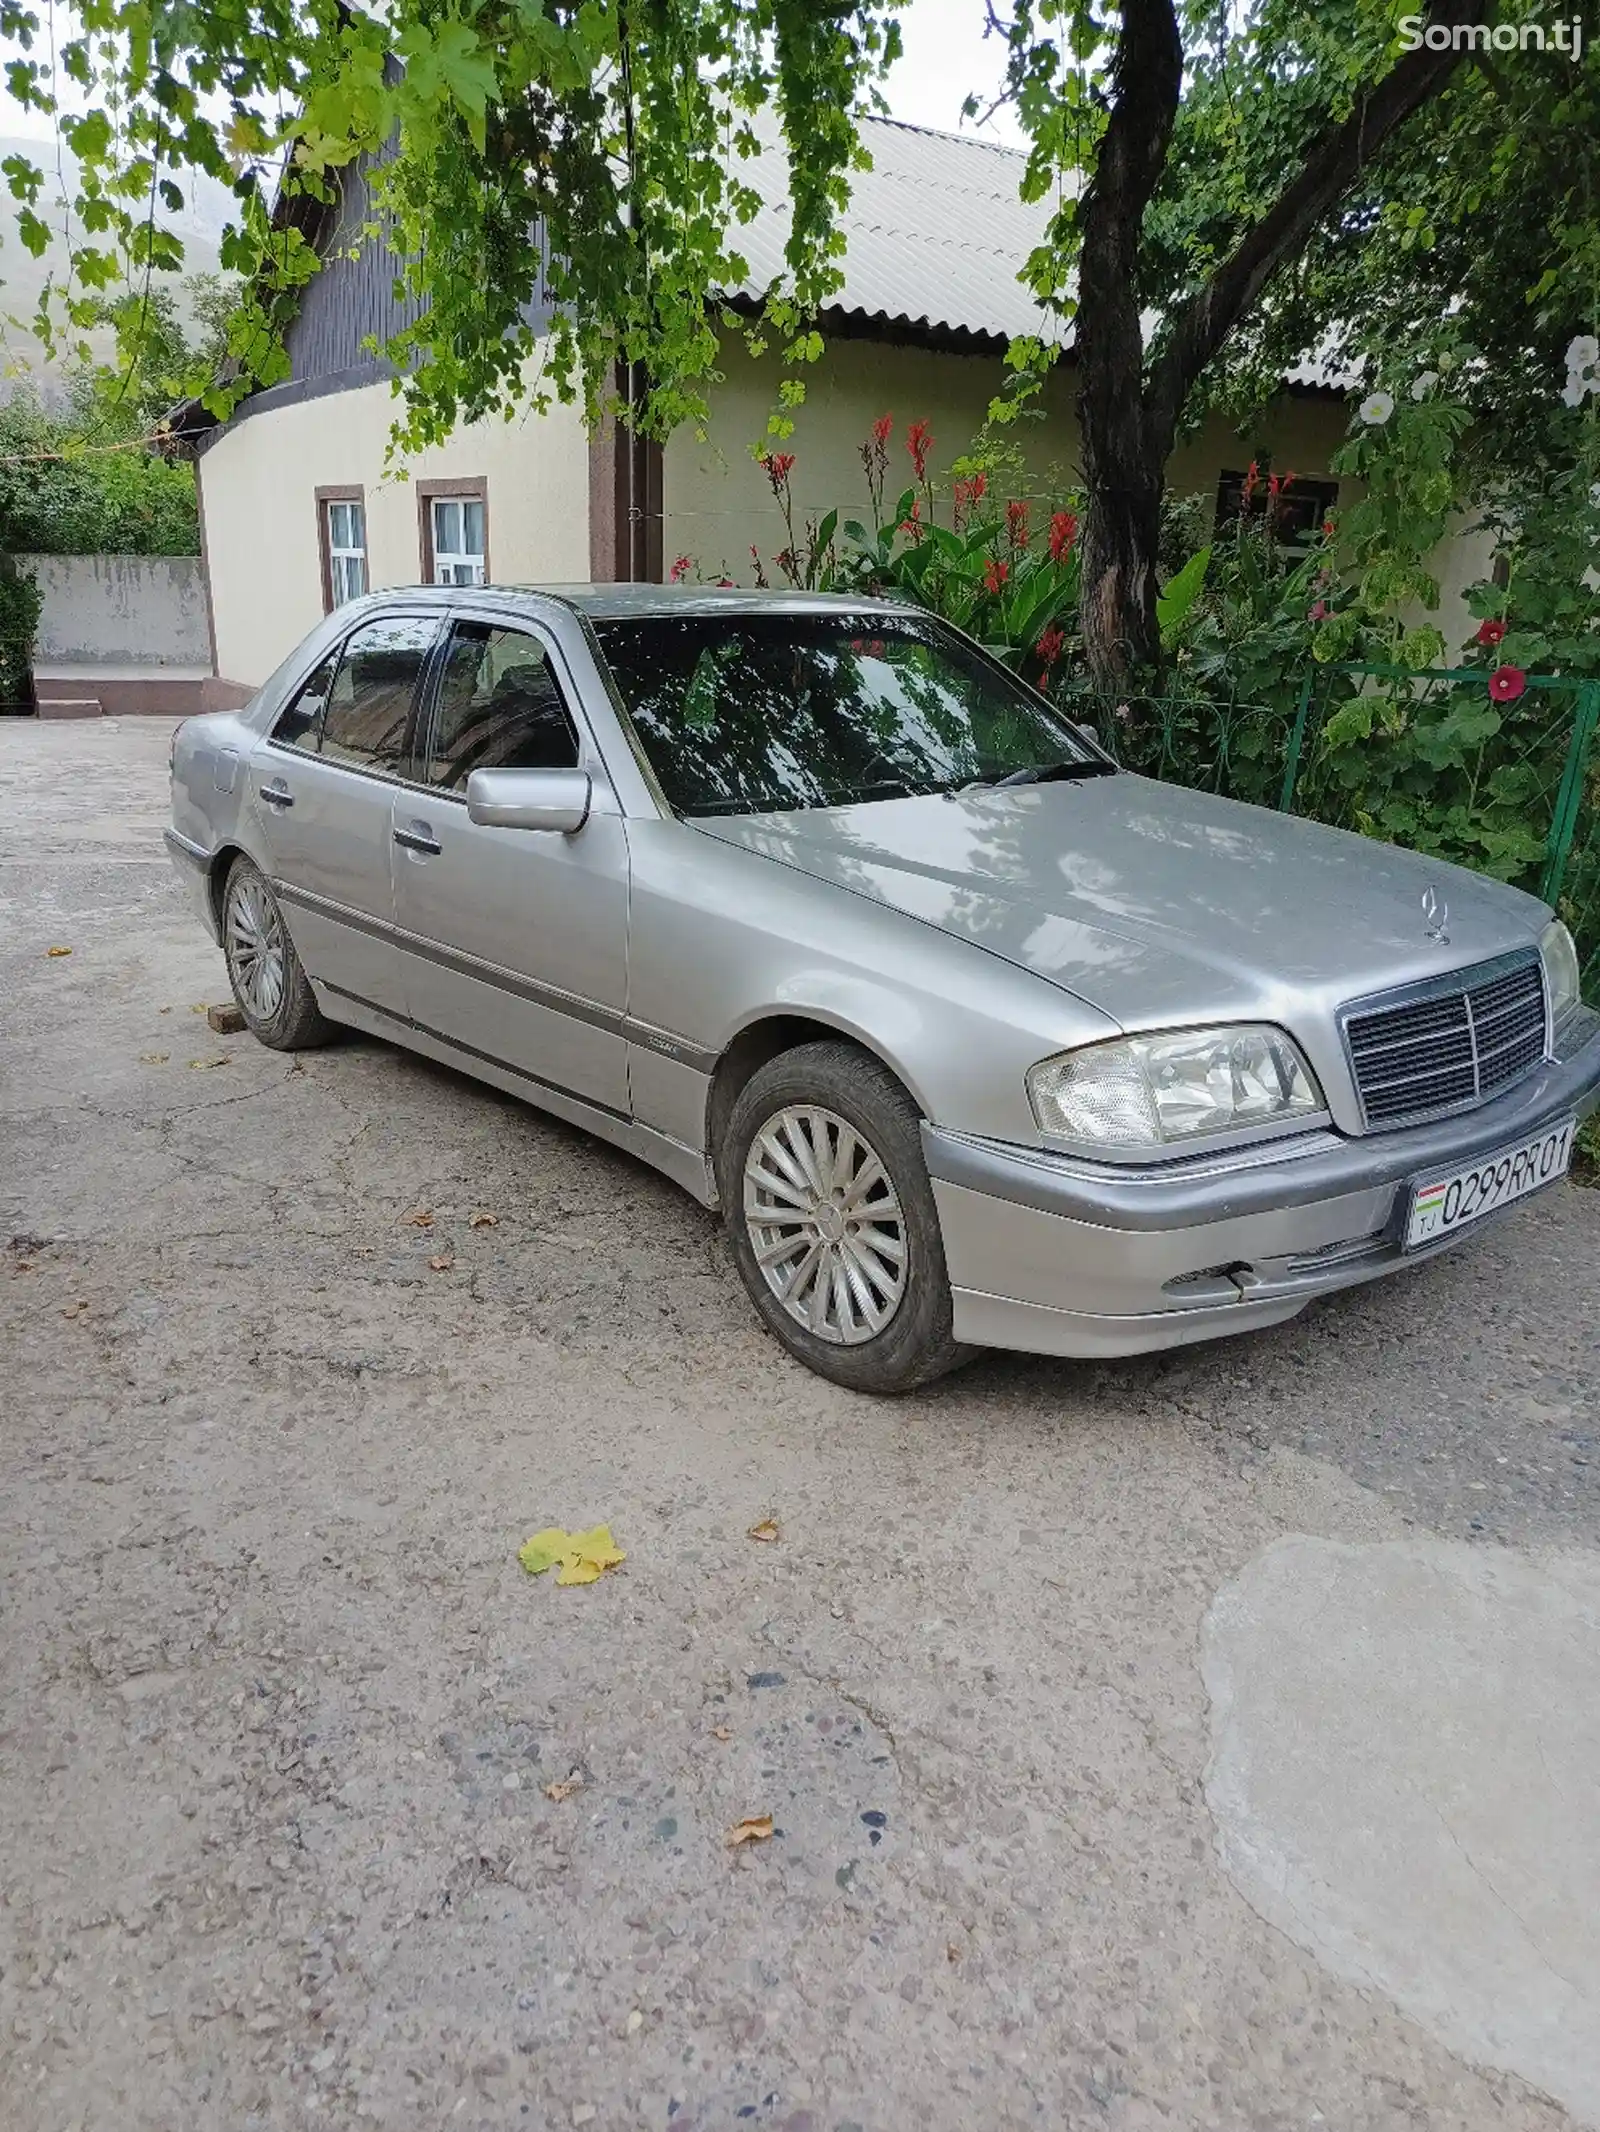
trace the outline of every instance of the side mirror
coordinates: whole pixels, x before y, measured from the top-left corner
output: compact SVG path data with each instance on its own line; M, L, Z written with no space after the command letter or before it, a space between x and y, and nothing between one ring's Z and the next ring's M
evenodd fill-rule
M467 784L468 819L477 824L571 835L582 829L588 817L592 798L592 779L587 771L571 769L483 769L470 774Z

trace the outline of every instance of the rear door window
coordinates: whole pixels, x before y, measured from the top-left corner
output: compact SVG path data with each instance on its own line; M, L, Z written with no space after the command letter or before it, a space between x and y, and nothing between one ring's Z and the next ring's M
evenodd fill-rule
M347 639L339 667L321 710L319 752L333 761L390 775L402 774L408 760L410 719L423 667L437 627L435 616L384 616L362 625Z

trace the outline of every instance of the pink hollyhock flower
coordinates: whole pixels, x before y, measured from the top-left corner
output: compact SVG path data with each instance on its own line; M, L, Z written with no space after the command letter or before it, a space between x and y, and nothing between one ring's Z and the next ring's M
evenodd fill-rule
M1498 703L1507 703L1517 700L1525 692L1526 678L1524 670L1507 664L1496 669L1489 679L1488 688L1491 699Z

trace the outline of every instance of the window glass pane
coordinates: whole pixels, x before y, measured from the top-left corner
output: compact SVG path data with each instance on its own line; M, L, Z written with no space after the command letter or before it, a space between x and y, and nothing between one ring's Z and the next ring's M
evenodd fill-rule
M461 551L461 507L458 501L440 498L433 502L435 551L437 556L455 555Z
M436 627L432 617L389 617L365 624L350 637L324 713L320 751L329 758L389 772L399 771L404 759L407 721L421 666Z
M1066 722L1015 676L926 617L709 616L601 622L596 632L648 758L672 807L688 815L823 807L956 789L969 781L1085 761L1088 753Z
M462 507L463 527L463 550L473 558L481 558L484 553L484 508L482 500L465 500Z
M330 547L336 551L346 549L353 545L349 526L350 506L344 503L333 503L328 506Z
M481 768L566 768L578 764L578 742L543 644L526 633L474 622L455 625L441 681L430 750L428 781L453 789L463 789L471 772Z
M324 701L334 674L337 657L335 652L325 659L283 710L273 728L273 738L283 744L314 752L318 744L317 728Z
M339 605L363 595L367 588L364 558L359 554L334 554L331 559L330 574L334 604Z

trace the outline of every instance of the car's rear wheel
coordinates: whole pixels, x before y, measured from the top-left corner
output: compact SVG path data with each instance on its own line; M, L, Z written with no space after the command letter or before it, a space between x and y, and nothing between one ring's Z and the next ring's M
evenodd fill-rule
M973 1353L951 1337L951 1298L936 1210L922 1155L919 1116L904 1088L880 1062L846 1041L821 1041L784 1053L756 1071L736 1098L719 1161L720 1187L737 1265L759 1314L787 1349L819 1374L852 1389L882 1393L909 1391L946 1373Z
M295 950L270 883L252 861L241 855L232 864L224 890L222 912L223 948L235 1000L251 1032L267 1047L293 1051L326 1044L338 1031L322 1014Z

